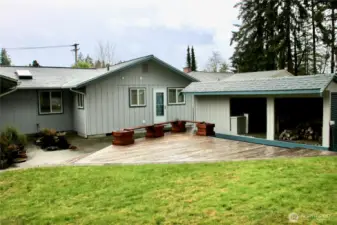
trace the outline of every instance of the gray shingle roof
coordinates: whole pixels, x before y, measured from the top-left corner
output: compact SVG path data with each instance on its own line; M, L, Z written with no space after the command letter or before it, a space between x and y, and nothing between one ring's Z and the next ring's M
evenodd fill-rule
M256 79L269 78L285 77L294 76L294 75L285 70L274 70L270 71L262 71L254 72L238 73L234 74L226 79L227 81L246 80Z
M203 82L214 81L218 81L226 79L233 75L233 73L222 73L204 72L190 72L189 75L195 78L199 81Z
M183 92L190 93L212 93L233 94L242 92L253 94L257 92L266 92L287 91L310 90L316 90L322 92L329 84L332 80L335 74L328 74L326 75L302 76L298 76L275 78L267 78L245 80L235 81L230 81L226 80L218 82L193 82L183 90Z
M0 75L8 77L13 79L17 79L16 70L29 70L33 76L33 80L19 80L20 83L18 88L23 89L62 88L75 88L86 84L94 80L105 76L110 75L115 72L122 70L134 65L150 60L154 60L159 63L163 65L185 77L193 81L196 81L196 79L181 71L175 68L155 57L152 55L142 57L131 60L114 65L110 66L110 70L108 72L106 68L98 69L81 69L67 68L45 67L0 67Z

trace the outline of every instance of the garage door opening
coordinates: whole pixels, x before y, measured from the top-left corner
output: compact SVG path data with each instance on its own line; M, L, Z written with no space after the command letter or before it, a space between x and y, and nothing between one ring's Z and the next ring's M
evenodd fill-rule
M323 98L281 98L275 99L275 130L276 134L275 138L276 140L296 142L297 143L313 145L322 145L322 135L323 113Z
M242 135L259 138L266 138L267 120L266 110L267 104L266 98L232 98L230 101L231 120L230 125L231 133L235 135Z

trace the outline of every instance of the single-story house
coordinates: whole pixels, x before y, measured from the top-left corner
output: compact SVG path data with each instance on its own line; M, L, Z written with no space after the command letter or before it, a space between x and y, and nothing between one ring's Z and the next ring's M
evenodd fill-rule
M85 137L110 133L114 130L136 126L157 123L177 119L193 120L192 96L186 96L181 92L188 84L199 80L175 68L154 56L150 55L124 62L102 69L82 69L47 67L0 67L0 128L7 126L14 126L24 133L28 134L35 133L44 128L52 128L63 131L72 130Z
M337 144L337 134L331 127L337 119L337 91L336 76L332 74L307 76L294 76L286 71L270 71L264 72L233 74L227 78L219 79L218 75L210 74L200 82L193 82L182 91L188 96L193 96L195 120L216 123L215 129L217 136L231 139L285 147L300 147L325 150L330 148L336 150ZM204 72L201 77L205 76Z

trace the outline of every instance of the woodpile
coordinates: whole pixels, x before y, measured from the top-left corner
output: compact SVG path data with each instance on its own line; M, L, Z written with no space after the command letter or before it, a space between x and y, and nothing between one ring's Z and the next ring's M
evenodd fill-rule
M315 126L311 126L308 124L304 125L300 124L294 129L285 129L279 136L279 140L290 141L302 140L317 141L321 142L322 139L321 126L316 126L318 127L312 128Z

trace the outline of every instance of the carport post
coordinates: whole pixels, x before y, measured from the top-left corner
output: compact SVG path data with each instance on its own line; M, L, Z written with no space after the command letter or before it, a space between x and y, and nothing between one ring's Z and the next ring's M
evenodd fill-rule
M331 112L331 97L330 92L326 91L323 95L323 118L322 137L322 146L325 147L330 147L330 130Z
M267 140L274 140L275 132L275 101L274 97L267 97Z

